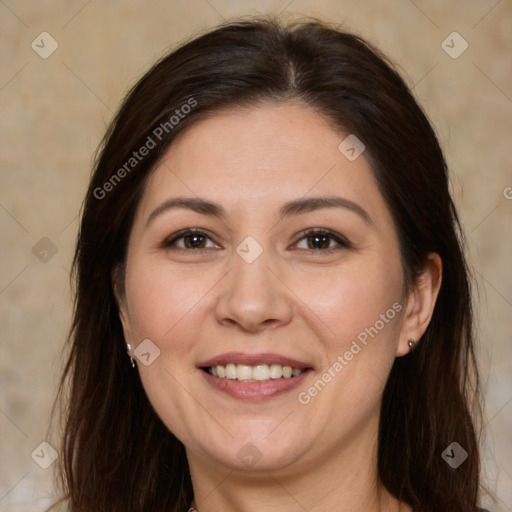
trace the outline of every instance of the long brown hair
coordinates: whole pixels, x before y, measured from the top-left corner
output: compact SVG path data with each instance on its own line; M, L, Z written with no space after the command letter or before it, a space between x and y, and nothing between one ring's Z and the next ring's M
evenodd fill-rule
M474 347L471 291L459 221L449 190L447 167L438 141L427 117L390 61L362 38L315 20L284 25L269 17L230 22L196 38L161 59L143 76L128 94L105 135L83 207L73 269L76 286L74 318L68 342L69 351L56 401L64 400L64 429L58 478L72 512L184 512L194 496L184 447L160 420L147 399L138 374L129 364L111 280L113 270L125 261L127 244L135 212L148 176L178 133L220 108L274 101L301 100L331 121L333 127L356 135L365 145L374 175L393 217L399 240L406 287L411 288L429 252L437 252L443 260L442 285L431 321L416 351L395 361L384 392L379 434L378 469L382 482L394 496L409 503L416 512L474 512L479 497L481 396ZM455 470L440 455L454 441L468 452L468 459ZM133 156L143 146L153 146L142 159Z

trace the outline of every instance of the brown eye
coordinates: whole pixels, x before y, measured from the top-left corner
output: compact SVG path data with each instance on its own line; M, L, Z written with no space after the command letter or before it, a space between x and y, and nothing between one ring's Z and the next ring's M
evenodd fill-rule
M347 248L351 247L350 243L342 236L336 233L326 230L311 229L306 232L299 241L307 240L306 247L298 247L298 248L315 252L330 252L334 250L338 250L341 248Z
M310 235L306 237L309 242L308 249L326 249L330 248L331 237L329 235L319 234L317 235Z
M174 248L182 250L187 250L208 249L212 247L207 247L207 241L212 239L208 235L201 231L195 230L185 230L173 236L165 241L162 245L163 248ZM213 247L216 247L214 243Z
M196 234L192 234L190 235L186 235L181 238L186 242L184 244L186 248L204 248L205 244L206 237Z

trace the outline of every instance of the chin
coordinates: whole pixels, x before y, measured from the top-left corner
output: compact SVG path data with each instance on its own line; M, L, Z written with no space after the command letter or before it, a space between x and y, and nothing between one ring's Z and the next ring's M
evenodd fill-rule
M227 445L218 446L212 453L211 446L204 450L211 459L230 470L239 471L261 472L276 471L284 469L297 462L300 457L296 447L300 446L298 441L293 441L289 436L285 439L281 437L277 437L271 440L267 439L255 438L251 439L245 431L244 435L234 436L230 443Z

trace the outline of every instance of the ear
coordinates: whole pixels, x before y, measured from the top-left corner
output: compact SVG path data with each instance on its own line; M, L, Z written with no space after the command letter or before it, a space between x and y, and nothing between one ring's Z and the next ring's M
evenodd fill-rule
M438 253L429 253L425 266L421 274L417 278L407 299L407 303L400 335L399 345L397 351L397 357L401 357L409 353L410 349L407 342L412 339L418 342L430 323L435 305L441 285L442 279L442 261Z

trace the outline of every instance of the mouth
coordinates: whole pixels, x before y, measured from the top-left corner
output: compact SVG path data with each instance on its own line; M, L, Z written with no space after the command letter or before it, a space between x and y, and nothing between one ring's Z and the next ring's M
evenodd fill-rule
M232 353L222 355L201 363L197 367L201 370L207 382L213 387L233 397L248 400L260 400L272 397L295 388L305 377L309 373L313 371L313 367L301 361L274 354L253 354Z
M278 364L259 364L254 366L239 364L229 363L226 365L219 365L203 368L202 369L215 377L236 380L240 382L264 382L277 379L288 379L297 377L303 373L306 369L296 368L287 365L285 366Z

